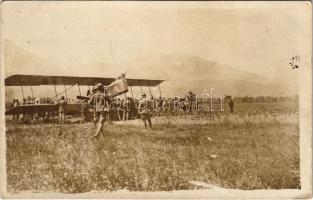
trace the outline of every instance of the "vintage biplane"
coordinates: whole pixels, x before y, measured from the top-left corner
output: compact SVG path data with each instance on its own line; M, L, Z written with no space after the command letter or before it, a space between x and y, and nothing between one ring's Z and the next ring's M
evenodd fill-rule
M161 96L160 82L161 84L164 80L135 79L127 79L123 73L120 77L116 78L92 77L83 77L61 76L54 76L32 75L14 75L10 76L5 79L5 86L14 86L21 87L22 94L24 99L23 86L54 86L55 90L55 95L52 97L56 99L61 95L64 94L67 96L67 91L75 86L79 87L79 96L77 96L78 99L82 99L86 98L81 94L80 86L89 86L93 87L98 83L102 83L106 89L106 93L110 96L116 96L127 93L129 87L132 97L133 97L132 87L140 87L142 92L142 87L148 87L151 95L151 91L150 87L154 87L158 86L160 94ZM33 104L21 105L7 109L4 115L29 114L48 112L57 112L59 107L55 104L43 104ZM80 114L81 108L81 100L77 103L71 103L67 104L65 108L67 115L75 115ZM64 85L65 90L57 94L56 86L58 85ZM65 86L71 86L67 88Z

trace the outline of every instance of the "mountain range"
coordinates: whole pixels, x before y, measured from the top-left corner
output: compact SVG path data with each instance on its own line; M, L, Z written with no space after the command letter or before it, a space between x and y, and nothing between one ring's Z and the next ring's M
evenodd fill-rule
M127 72L127 78L161 79L165 80L161 85L163 95L168 96L183 96L189 89L199 95L205 90L210 91L210 88L214 88L214 93L235 96L292 96L298 93L297 86L291 82L284 82L277 80L269 79L256 74L230 67L217 62L211 61L189 54L173 53L169 54L161 53L151 53L143 55L134 60L123 63L111 63L101 62L91 63L87 65L63 66L51 60L33 54L27 50L16 45L11 42L5 42L4 54L5 56L5 67L6 77L13 74L28 74L47 75L82 76L116 77L122 73Z

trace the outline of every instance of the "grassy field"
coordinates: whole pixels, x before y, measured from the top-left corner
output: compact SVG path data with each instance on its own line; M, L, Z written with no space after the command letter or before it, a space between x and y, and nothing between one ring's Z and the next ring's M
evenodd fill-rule
M183 189L199 189L199 187L191 184L190 181L199 181L213 184L226 188L251 189L261 189L300 188L299 145L299 138L298 115L295 111L295 106L276 104L261 104L259 105L249 105L249 109L243 105L237 105L237 113L232 115L225 112L214 117L196 116L159 117L153 119L154 127L150 130L144 130L141 120L134 120L123 123L113 123L105 126L105 136L98 139L92 137L95 131L93 124L66 124L62 126L54 124L7 125L6 139L7 143L7 169L8 191L12 193L29 190L41 192L51 191L68 193L87 192L92 190L111 191L125 188L131 191L167 191Z

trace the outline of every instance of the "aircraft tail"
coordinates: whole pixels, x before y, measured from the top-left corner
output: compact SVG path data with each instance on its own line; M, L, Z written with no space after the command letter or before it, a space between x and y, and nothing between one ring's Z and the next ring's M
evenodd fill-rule
M123 73L123 74L116 79L116 80L106 87L106 93L110 96L117 96L128 92L128 86L127 81L125 77L125 73Z

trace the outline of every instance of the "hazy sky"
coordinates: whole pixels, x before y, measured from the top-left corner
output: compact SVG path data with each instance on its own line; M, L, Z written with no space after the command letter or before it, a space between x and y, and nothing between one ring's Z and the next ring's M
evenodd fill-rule
M186 53L197 56L216 62L271 78L277 78L284 74L283 78L293 78L295 74L290 74L289 61L292 56L299 54L304 65L309 65L310 60L311 29L310 22L311 18L309 2L204 2L200 3L192 2L109 2L40 2L36 1L12 2L2 2L2 37L25 49L35 55L47 59L56 64L52 72L58 71L62 72L62 67L69 67L75 70L75 66L99 62L112 63L127 62L150 52L173 53ZM40 74L35 67L28 69L29 73ZM9 66L17 69L22 66ZM79 71L83 75L84 71Z

